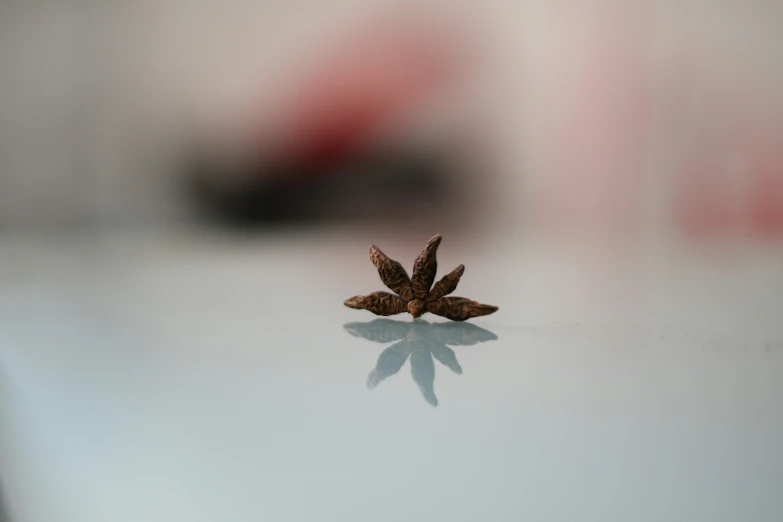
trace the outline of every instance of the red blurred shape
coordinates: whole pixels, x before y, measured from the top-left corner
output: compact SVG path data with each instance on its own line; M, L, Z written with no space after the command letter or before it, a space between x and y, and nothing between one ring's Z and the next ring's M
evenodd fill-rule
M780 235L783 231L783 172L783 157L762 157L757 165L758 170L755 172L753 188L751 194L750 219L753 231L762 235L769 236Z
M733 234L738 228L738 217L734 211L732 200L735 196L723 189L720 179L715 179L717 170L714 162L702 161L699 166L689 173L680 188L681 190L677 199L677 217L683 231L690 236L699 237L713 237Z
M677 208L677 219L682 232L693 238L708 238L733 237L742 234L767 238L778 238L783 236L783 147L774 145L780 142L781 132L749 117L747 121L732 122L729 128L713 130L711 136L705 137L703 144L692 151L691 167L686 169L678 189ZM735 157L740 158L745 167L740 173L739 184L731 184L728 175L728 158L724 151L733 151Z
M391 22L386 20L374 27L366 27L356 36L342 42L336 51L320 57L300 89L296 90L289 104L294 108L289 121L291 128L287 156L290 161L310 167L327 166L341 160L354 152L379 129L394 119L403 117L416 109L419 104L445 87L453 77L456 50L443 38L445 34L431 27L421 26L412 27L398 20Z
M571 47L555 60L563 70L564 82L576 86L558 101L559 110L551 133L544 136L547 152L544 158L545 168L551 174L544 179L541 198L543 218L558 227L563 226L576 231L592 230L619 236L636 233L641 222L641 198L644 181L645 144L648 139L650 104L647 71L650 54L643 36L651 28L643 10L623 7L620 2L610 2L606 7L606 17L595 14L571 25L576 36L569 39Z

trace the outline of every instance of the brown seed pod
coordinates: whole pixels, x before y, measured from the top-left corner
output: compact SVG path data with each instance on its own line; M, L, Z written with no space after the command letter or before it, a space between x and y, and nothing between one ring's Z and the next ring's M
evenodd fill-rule
M413 300L413 292L410 279L406 271L399 262L392 260L385 255L376 245L370 246L370 258L377 269L382 282L390 289L407 301Z
M465 269L464 265L459 265L458 267L448 274L435 284L429 294L427 301L434 301L451 293L456 289Z
M473 317L488 315L498 310L498 307L490 305L485 305L469 299L460 297L445 297L435 301L431 302L427 304L427 311L431 313L457 321L463 321Z
M377 315L387 316L394 315L407 311L407 302L401 298L392 294L385 292L375 292L365 296L356 296L346 300L344 304L350 308L359 309L366 309Z
M430 239L422 252L415 261L414 266L412 279L413 293L416 298L424 300L427 296L436 276L437 270L437 265L436 252L441 242L442 238L438 233Z
M428 312L457 321L463 321L469 318L491 314L498 310L497 306L485 305L465 298L455 297L444 297L455 290L465 270L464 265L460 265L433 286L437 271L436 253L442 239L439 234L432 237L414 263L413 276L409 278L407 273L400 263L389 258L375 244L369 248L370 259L376 267L383 283L398 295L390 294L386 292L377 292L364 296L356 296L344 301L346 306L356 309L366 309L378 315L388 316L408 311L415 319Z

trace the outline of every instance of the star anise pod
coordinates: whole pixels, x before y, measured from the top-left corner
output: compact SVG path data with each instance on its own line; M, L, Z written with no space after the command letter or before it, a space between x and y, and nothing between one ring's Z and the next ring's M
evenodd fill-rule
M378 270L382 282L397 295L386 292L375 292L365 296L356 296L348 299L343 303L348 307L356 309L365 309L377 315L388 316L409 312L415 319L428 312L456 321L464 321L473 317L488 315L498 310L496 306L482 304L463 297L444 297L455 290L465 269L464 265L460 265L433 285L437 271L436 252L442 238L439 234L432 237L414 263L413 275L411 279L400 263L389 258L376 246L372 245L369 250L370 259Z

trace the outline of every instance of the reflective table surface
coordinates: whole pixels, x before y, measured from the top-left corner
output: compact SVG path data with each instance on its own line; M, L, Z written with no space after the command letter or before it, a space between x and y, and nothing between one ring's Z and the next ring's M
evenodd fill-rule
M440 275L463 262L468 267L456 294L501 307L496 314L459 324L428 315L381 318L342 306L346 297L384 289L366 255L372 241L408 269L427 237L372 236L364 232L279 235L257 239L196 238L186 235L129 235L111 238L14 236L5 238L0 299L0 483L12 521L123 522L245 520L284 521L475 521L479 520L630 521L783 521L783 275L780 252L763 249L737 255L644 248L622 253L488 238L477 240L445 236L439 252Z

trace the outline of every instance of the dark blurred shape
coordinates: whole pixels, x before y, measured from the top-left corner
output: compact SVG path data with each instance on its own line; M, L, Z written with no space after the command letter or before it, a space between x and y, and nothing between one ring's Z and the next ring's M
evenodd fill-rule
M227 225L247 227L291 223L355 220L390 220L403 221L441 212L450 199L452 186L449 182L450 172L446 159L435 152L404 152L357 156L326 168L278 163L259 163L233 168L220 165L203 156L186 175L187 191L201 217Z
M439 403L434 391L435 367L433 357L457 374L462 374L462 369L453 350L446 345L470 345L498 339L494 333L469 323L430 323L420 320L405 322L386 319L377 319L366 323L348 323L343 326L351 335L380 343L399 341L387 348L380 354L376 367L369 375L367 381L368 388L374 388L384 380L398 372L410 356L412 377L420 389L425 400L434 407Z
M302 58L296 56L289 72L266 83L240 104L236 115L218 115L209 123L203 122L197 132L201 137L195 147L196 165L187 169L188 182L202 215L230 225L253 225L359 219L398 220L439 214L450 197L448 181L456 176L448 166L452 146L444 145L443 132L424 140L418 132L433 106L457 84L462 57L456 45L459 39L447 33L438 23L428 23L413 14L408 17L381 17L348 28L347 33Z

